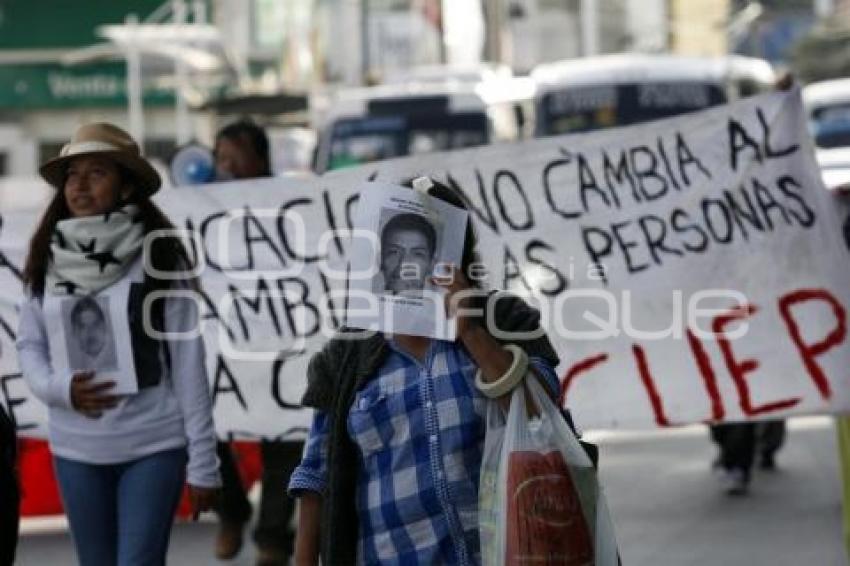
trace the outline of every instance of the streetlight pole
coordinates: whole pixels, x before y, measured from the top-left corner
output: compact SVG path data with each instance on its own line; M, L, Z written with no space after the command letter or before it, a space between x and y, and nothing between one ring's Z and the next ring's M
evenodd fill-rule
M444 65L448 63L448 56L445 33L445 13L443 0L435 0L435 8L438 14L437 25L439 37L439 43L438 43L440 63Z
M145 138L141 79L141 56L138 43L138 18L136 14L128 14L124 20L129 32L130 41L125 45L126 71L126 93L128 101L128 114L130 133L143 149Z
M185 94L189 86L188 70L185 61L179 57L175 59L175 118L176 142L179 147L191 141L191 126L188 106ZM175 25L184 26L188 20L188 13L187 6L184 0L173 0L173 19Z
M485 38L486 59L497 64L503 62L502 35L503 16L502 11L502 0L485 0L483 4L485 21Z
M370 81L370 70L371 65L370 56L369 9L369 0L360 0L361 14L361 82L367 85Z
M586 57L598 54L599 50L599 34L598 7L595 0L581 0L580 5L581 38L582 42L582 55Z

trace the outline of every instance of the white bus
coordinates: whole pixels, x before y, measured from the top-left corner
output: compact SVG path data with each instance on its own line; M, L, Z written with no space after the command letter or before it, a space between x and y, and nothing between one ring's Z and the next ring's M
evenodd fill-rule
M674 116L720 104L771 89L776 76L769 63L760 59L737 56L710 58L640 54L615 54L540 65L533 70L531 76L536 86L535 109L536 116L535 136L546 136L634 124Z
M812 83L804 87L802 94L811 133L816 146L816 153L825 185L829 188L850 191L850 77Z
M501 73L487 79L475 74L457 75L436 73L430 68L426 76L411 75L397 78L397 83L340 91L325 101L325 114L315 122L319 137L313 168L317 173L380 160L416 154L457 149L516 139L522 136L524 121L523 103L530 105L534 88L529 80L516 78Z
M815 144L820 148L829 148L850 147L850 78L843 78L812 83L804 87L802 94Z

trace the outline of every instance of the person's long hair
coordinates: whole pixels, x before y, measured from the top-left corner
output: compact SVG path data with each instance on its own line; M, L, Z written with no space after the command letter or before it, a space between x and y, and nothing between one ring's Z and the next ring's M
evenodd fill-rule
M61 221L71 217L63 190L60 186L42 216L31 240L27 257L23 271L23 282L33 295L40 296L44 294L47 269L52 257L50 246L56 225ZM150 248L149 264L161 271L172 271L189 269L193 263L182 242L176 237L156 238ZM175 230L174 226L157 205L152 202L149 197L134 189L128 199L118 203L117 208L126 204L135 204L139 208L145 235L156 230ZM171 287L171 281L155 278L145 274L145 292ZM122 186L135 183L135 176L119 164ZM193 279L186 282L193 288L197 288L198 282Z

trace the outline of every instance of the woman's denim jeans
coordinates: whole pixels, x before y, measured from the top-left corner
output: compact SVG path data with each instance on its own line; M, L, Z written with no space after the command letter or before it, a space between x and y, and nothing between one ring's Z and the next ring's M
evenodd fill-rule
M88 464L55 457L54 463L65 509L79 561L81 566L144 566L164 564L174 515L180 498L184 481L187 458L186 450L182 448L157 453L130 462L107 465Z

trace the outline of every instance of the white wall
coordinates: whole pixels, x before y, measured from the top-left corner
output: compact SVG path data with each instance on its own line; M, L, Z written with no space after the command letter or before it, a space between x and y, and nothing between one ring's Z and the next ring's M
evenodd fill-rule
M361 83L362 66L361 23L360 0L334 0L329 2L327 11L323 14L326 19L325 26L325 61L328 74L335 82L341 82L347 85L357 85Z
M508 63L517 71L530 71L536 64L581 56L581 40L579 16L577 9L577 4L570 9L569 3L565 2L563 6L557 9L543 7L538 0L517 0L513 3L520 9L523 17L507 18L507 25L509 39L506 51Z
M662 51L667 49L669 28L668 21L667 4L666 0L628 0L626 4L626 14L628 25L628 31L632 38L631 51L650 52Z
M22 126L29 135L40 141L64 142L70 139L76 129L82 124L97 121L109 122L125 129L129 129L129 123L126 108L106 108L47 110L27 113L21 120ZM147 138L174 138L176 134L175 113L172 107L144 108L145 134Z
M7 174L11 176L30 174L37 169L37 143L24 129L17 125L9 124L0 124L0 153L6 154L7 164Z

